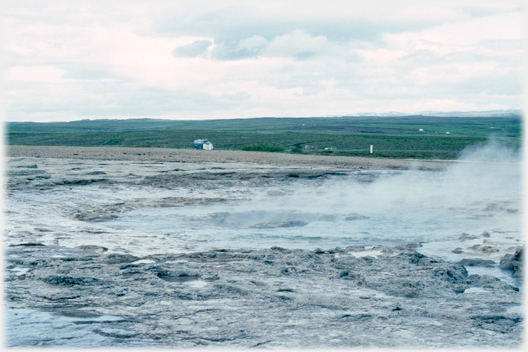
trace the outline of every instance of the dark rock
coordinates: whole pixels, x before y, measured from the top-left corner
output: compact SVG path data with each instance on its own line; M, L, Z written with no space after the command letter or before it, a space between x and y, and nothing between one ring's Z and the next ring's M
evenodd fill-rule
M473 250L485 253L495 253L499 251L499 250L490 246L485 246L478 244L476 244L470 247L469 248Z
M100 246L94 245L84 245L75 247L84 251L105 252L108 251L108 248Z
M365 249L365 247L363 246L347 246L346 249L348 251L355 252L364 251Z
M159 274L157 276L161 279L165 281L172 282L185 282L198 280L200 277L200 275L196 273L188 273L184 272L176 273L166 272L162 272L164 273L157 273Z
M373 318L373 316L369 314L354 314L356 315L345 314L339 318L340 320L351 321L362 321L369 320Z
M349 271L343 271L345 272L341 272L339 276L341 279L350 280L360 281L364 281L363 278L360 274L351 272Z
M220 279L219 275L215 274L213 276L207 277L202 278L207 281L215 281Z
M289 268L285 268L281 270L281 274L285 275L289 275L296 272L298 270L294 267L287 267Z
M467 285L454 285L453 287L453 291L456 293L463 293L467 287Z
M466 233L462 233L459 238L459 240L468 240L477 239L477 236L471 235Z
M127 263L139 260L139 257L133 255L127 254L119 254L115 253L117 254L111 254L105 257L107 263L112 264Z
M36 170L24 170L12 171L8 171L8 175L9 177L18 176L26 176L45 175L49 175L46 171L42 170L34 169Z
M464 258L458 263L464 266L479 266L490 267L494 265L496 264L493 260L489 260L478 258L477 259L473 258Z
M270 249L274 251L278 251L283 252L287 250L281 247L275 246L271 247Z
M468 281L470 285L476 287L480 287L491 290L496 291L502 291L509 292L514 291L518 292L519 289L503 282L499 279L493 276L489 275L472 275L468 277Z
M492 284L500 281L500 279L490 275L470 275L469 277L468 275L468 280L471 284L480 286L488 284Z
M109 180L107 179L81 179L79 180L63 180L63 181L56 184L60 185L87 185L92 183L101 182L105 182Z
M370 264L374 262L375 260L375 258L371 256L364 256L357 259L364 265L365 264Z
M494 315L482 315L470 317L474 321L476 326L483 329L499 332L505 334L511 332L517 325L521 324L523 319L519 317L493 316Z
M410 243L405 246L406 248L413 249L418 248L423 246L423 242L421 241L417 243Z
M517 278L523 278L523 259L524 247L518 247L513 255L511 254L506 254L500 261L500 268L504 270L508 270L513 272L513 276Z
M509 254L509 253L503 256L500 261L500 268L504 270L513 270L513 254Z
M404 252L397 255L400 257L405 257L408 259L409 263L415 264L419 263L422 258L425 258L425 255L422 254L415 251L411 251L413 252Z
M438 261L430 258L428 257L424 257L426 258L422 258L418 261L417 265L424 266L428 266L435 263L438 263Z
M495 253L499 252L499 250L490 246L484 246L480 248L480 251L486 253Z
M64 309L62 310L58 310L54 311L55 314L67 317L78 318L96 318L101 316L101 314L94 312L70 309Z
M29 247L41 246L45 246L44 244L40 243L20 243L22 244L10 245L10 247L16 247L20 246Z
M433 269L432 272L433 276L441 279L448 282L453 283L466 283L468 275L467 271L464 266L458 265L445 265L443 266L439 266Z
M45 282L45 283L56 286L64 286L71 287L76 285L80 286L84 286L95 285L100 284L100 280L93 278L72 277L66 276L51 275L41 280Z

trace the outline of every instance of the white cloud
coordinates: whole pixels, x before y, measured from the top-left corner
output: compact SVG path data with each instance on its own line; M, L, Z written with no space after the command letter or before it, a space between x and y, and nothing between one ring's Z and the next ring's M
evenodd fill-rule
M403 50L428 50L443 55L456 51L466 51L473 46L485 41L491 41L496 40L501 41L522 40L524 35L523 26L523 16L522 12L511 12L493 15L480 18L468 18L416 32L408 32L395 34L391 33L384 34L384 40L389 46Z
M305 31L300 30L296 30L292 32L275 38L262 50L263 55L268 56L284 56L295 57L304 53L313 53L314 55L324 50L328 45L328 40L323 36L314 37Z
M523 14L520 12L506 13L474 19L468 19L464 21L453 23L443 25L435 28L424 30L422 34L422 40L453 46L464 46L476 44L484 40L491 40L495 39L504 40L522 40L524 33L520 29L523 25Z
M361 54L364 58L365 62L370 65L384 65L389 64L395 61L408 54L408 52L399 50L395 50L382 48L378 48L373 50L357 50L357 52Z
M192 58L205 55L208 49L213 43L208 40L197 40L192 43L178 47L172 51L173 55L177 57L188 57Z
M58 68L51 66L33 66L29 67L23 66L13 66L8 69L4 77L9 81L37 82L58 83L63 81L62 76L64 73L64 71Z
M241 51L245 51L249 53L254 54L258 53L269 41L263 37L259 35L254 35L251 37L242 39L242 40L238 43L237 50Z
M515 3L445 2L433 3L397 2L382 6L376 2L361 3L330 0L330 3L306 2L301 8L291 3L203 2L144 3L140 2L112 4L94 3L83 6L74 3L29 5L13 3L7 8L5 22L7 119L48 119L52 116L68 119L99 116L230 117L339 115L365 111L399 111L480 109L493 106L521 108L521 98L523 15Z

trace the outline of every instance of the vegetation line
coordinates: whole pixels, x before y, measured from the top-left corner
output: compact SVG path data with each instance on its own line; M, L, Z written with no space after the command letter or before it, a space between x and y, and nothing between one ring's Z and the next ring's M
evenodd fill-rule
M146 119L132 120L93 120L62 123L7 123L6 142L11 145L95 146L149 147L186 149L192 147L192 140L206 138L214 144L215 149L298 153L307 152L325 155L434 159L455 159L460 151L468 146L483 143L491 136L501 140L515 148L521 148L521 116L468 118L409 116L396 118L390 117L292 118L192 121L151 120ZM369 154L370 145L374 145L374 152Z

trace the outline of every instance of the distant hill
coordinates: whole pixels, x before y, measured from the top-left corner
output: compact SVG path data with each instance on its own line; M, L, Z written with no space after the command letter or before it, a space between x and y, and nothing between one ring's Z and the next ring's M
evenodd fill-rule
M450 112L432 111L423 111L411 116L427 116L448 117L509 117L522 116L522 110L514 109L510 109L508 110L501 110L479 111L454 111ZM410 116L411 114L399 112L387 112L381 113L361 112L363 113L352 114L349 116L374 116L387 117Z

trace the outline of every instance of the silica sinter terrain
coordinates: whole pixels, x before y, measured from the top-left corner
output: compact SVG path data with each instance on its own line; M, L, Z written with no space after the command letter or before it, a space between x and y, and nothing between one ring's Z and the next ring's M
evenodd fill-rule
M283 167L231 162L215 163L92 160L10 157L7 163L5 214L5 311L6 344L10 347L224 347L302 348L369 347L521 347L523 334L522 295L521 173L519 160L505 149L493 153L476 151L443 171L399 170L351 170L317 167Z

